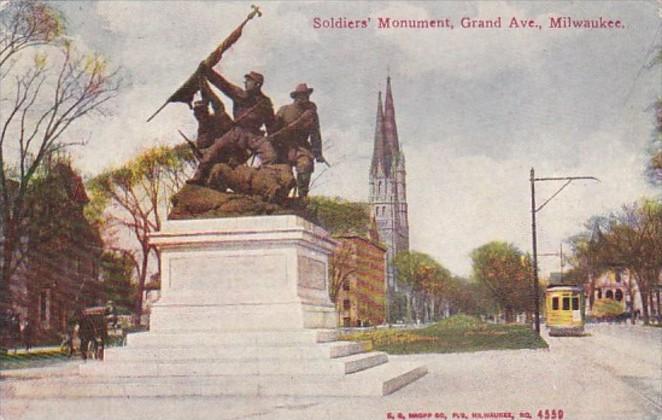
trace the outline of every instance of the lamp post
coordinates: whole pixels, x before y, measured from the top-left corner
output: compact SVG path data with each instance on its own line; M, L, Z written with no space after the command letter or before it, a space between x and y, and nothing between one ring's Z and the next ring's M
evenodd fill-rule
M537 334L540 335L540 315L539 288L537 254L536 212L537 213L573 181L582 179L600 181L596 178L591 176L559 177L536 178L534 168L531 168L530 173L531 195L532 236L533 266L533 287L535 315L535 329ZM535 182L541 182L544 181L567 181L539 207L536 207L535 194Z

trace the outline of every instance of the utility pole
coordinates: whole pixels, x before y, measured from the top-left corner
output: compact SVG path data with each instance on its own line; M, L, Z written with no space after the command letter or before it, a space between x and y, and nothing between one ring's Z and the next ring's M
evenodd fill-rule
M535 328L537 334L540 335L540 322L539 299L539 283L538 274L537 251L536 215L535 188L535 173L534 168L531 168L530 173L531 195L532 234L533 269L533 285Z
M533 299L535 311L535 329L537 334L540 335L540 314L539 291L538 267L537 258L538 256L537 251L536 212L538 212L574 180L594 180L600 182L597 178L590 176L560 177L535 178L535 168L531 168L530 173L531 195L532 238L533 264L532 283L533 281ZM567 181L539 207L536 207L535 194L535 182L541 182L544 181ZM561 251L561 259L562 257L562 249Z

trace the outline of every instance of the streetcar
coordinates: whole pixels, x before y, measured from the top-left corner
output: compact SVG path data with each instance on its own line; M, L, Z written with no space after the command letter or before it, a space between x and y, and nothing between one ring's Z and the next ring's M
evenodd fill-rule
M584 314L585 304L583 289L576 286L564 286L552 285L546 288L546 296L545 300L546 308L546 322L550 336L580 336L584 334L584 326L585 318Z

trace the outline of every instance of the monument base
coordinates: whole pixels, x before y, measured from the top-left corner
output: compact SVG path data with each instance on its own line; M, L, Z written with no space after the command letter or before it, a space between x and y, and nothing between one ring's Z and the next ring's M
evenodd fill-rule
M68 395L74 396L279 395L299 396L322 395L337 396L386 395L427 374L426 367L414 364L388 363L388 355L370 350L365 343L336 341L336 312L328 296L328 257L336 244L324 230L296 216L262 216L220 219L168 221L161 232L152 236L151 241L161 252L161 300L152 307L149 332L129 335L126 348L107 349L104 362L89 362L80 366L80 378L70 384L64 379L57 384L38 391L48 396Z

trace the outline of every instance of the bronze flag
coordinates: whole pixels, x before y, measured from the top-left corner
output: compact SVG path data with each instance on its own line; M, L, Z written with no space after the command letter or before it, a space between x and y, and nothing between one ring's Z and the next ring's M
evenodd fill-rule
M191 103L195 94L199 89L199 80L198 69L165 101L163 105L152 114L147 120L147 122L151 121L168 103L175 102L187 103L191 108ZM205 63L211 68L220 61L222 54L234 44L238 40L242 33L243 28L247 22L256 16L261 16L262 14L259 8L255 5L251 5L252 10L244 20L217 48L205 59Z

